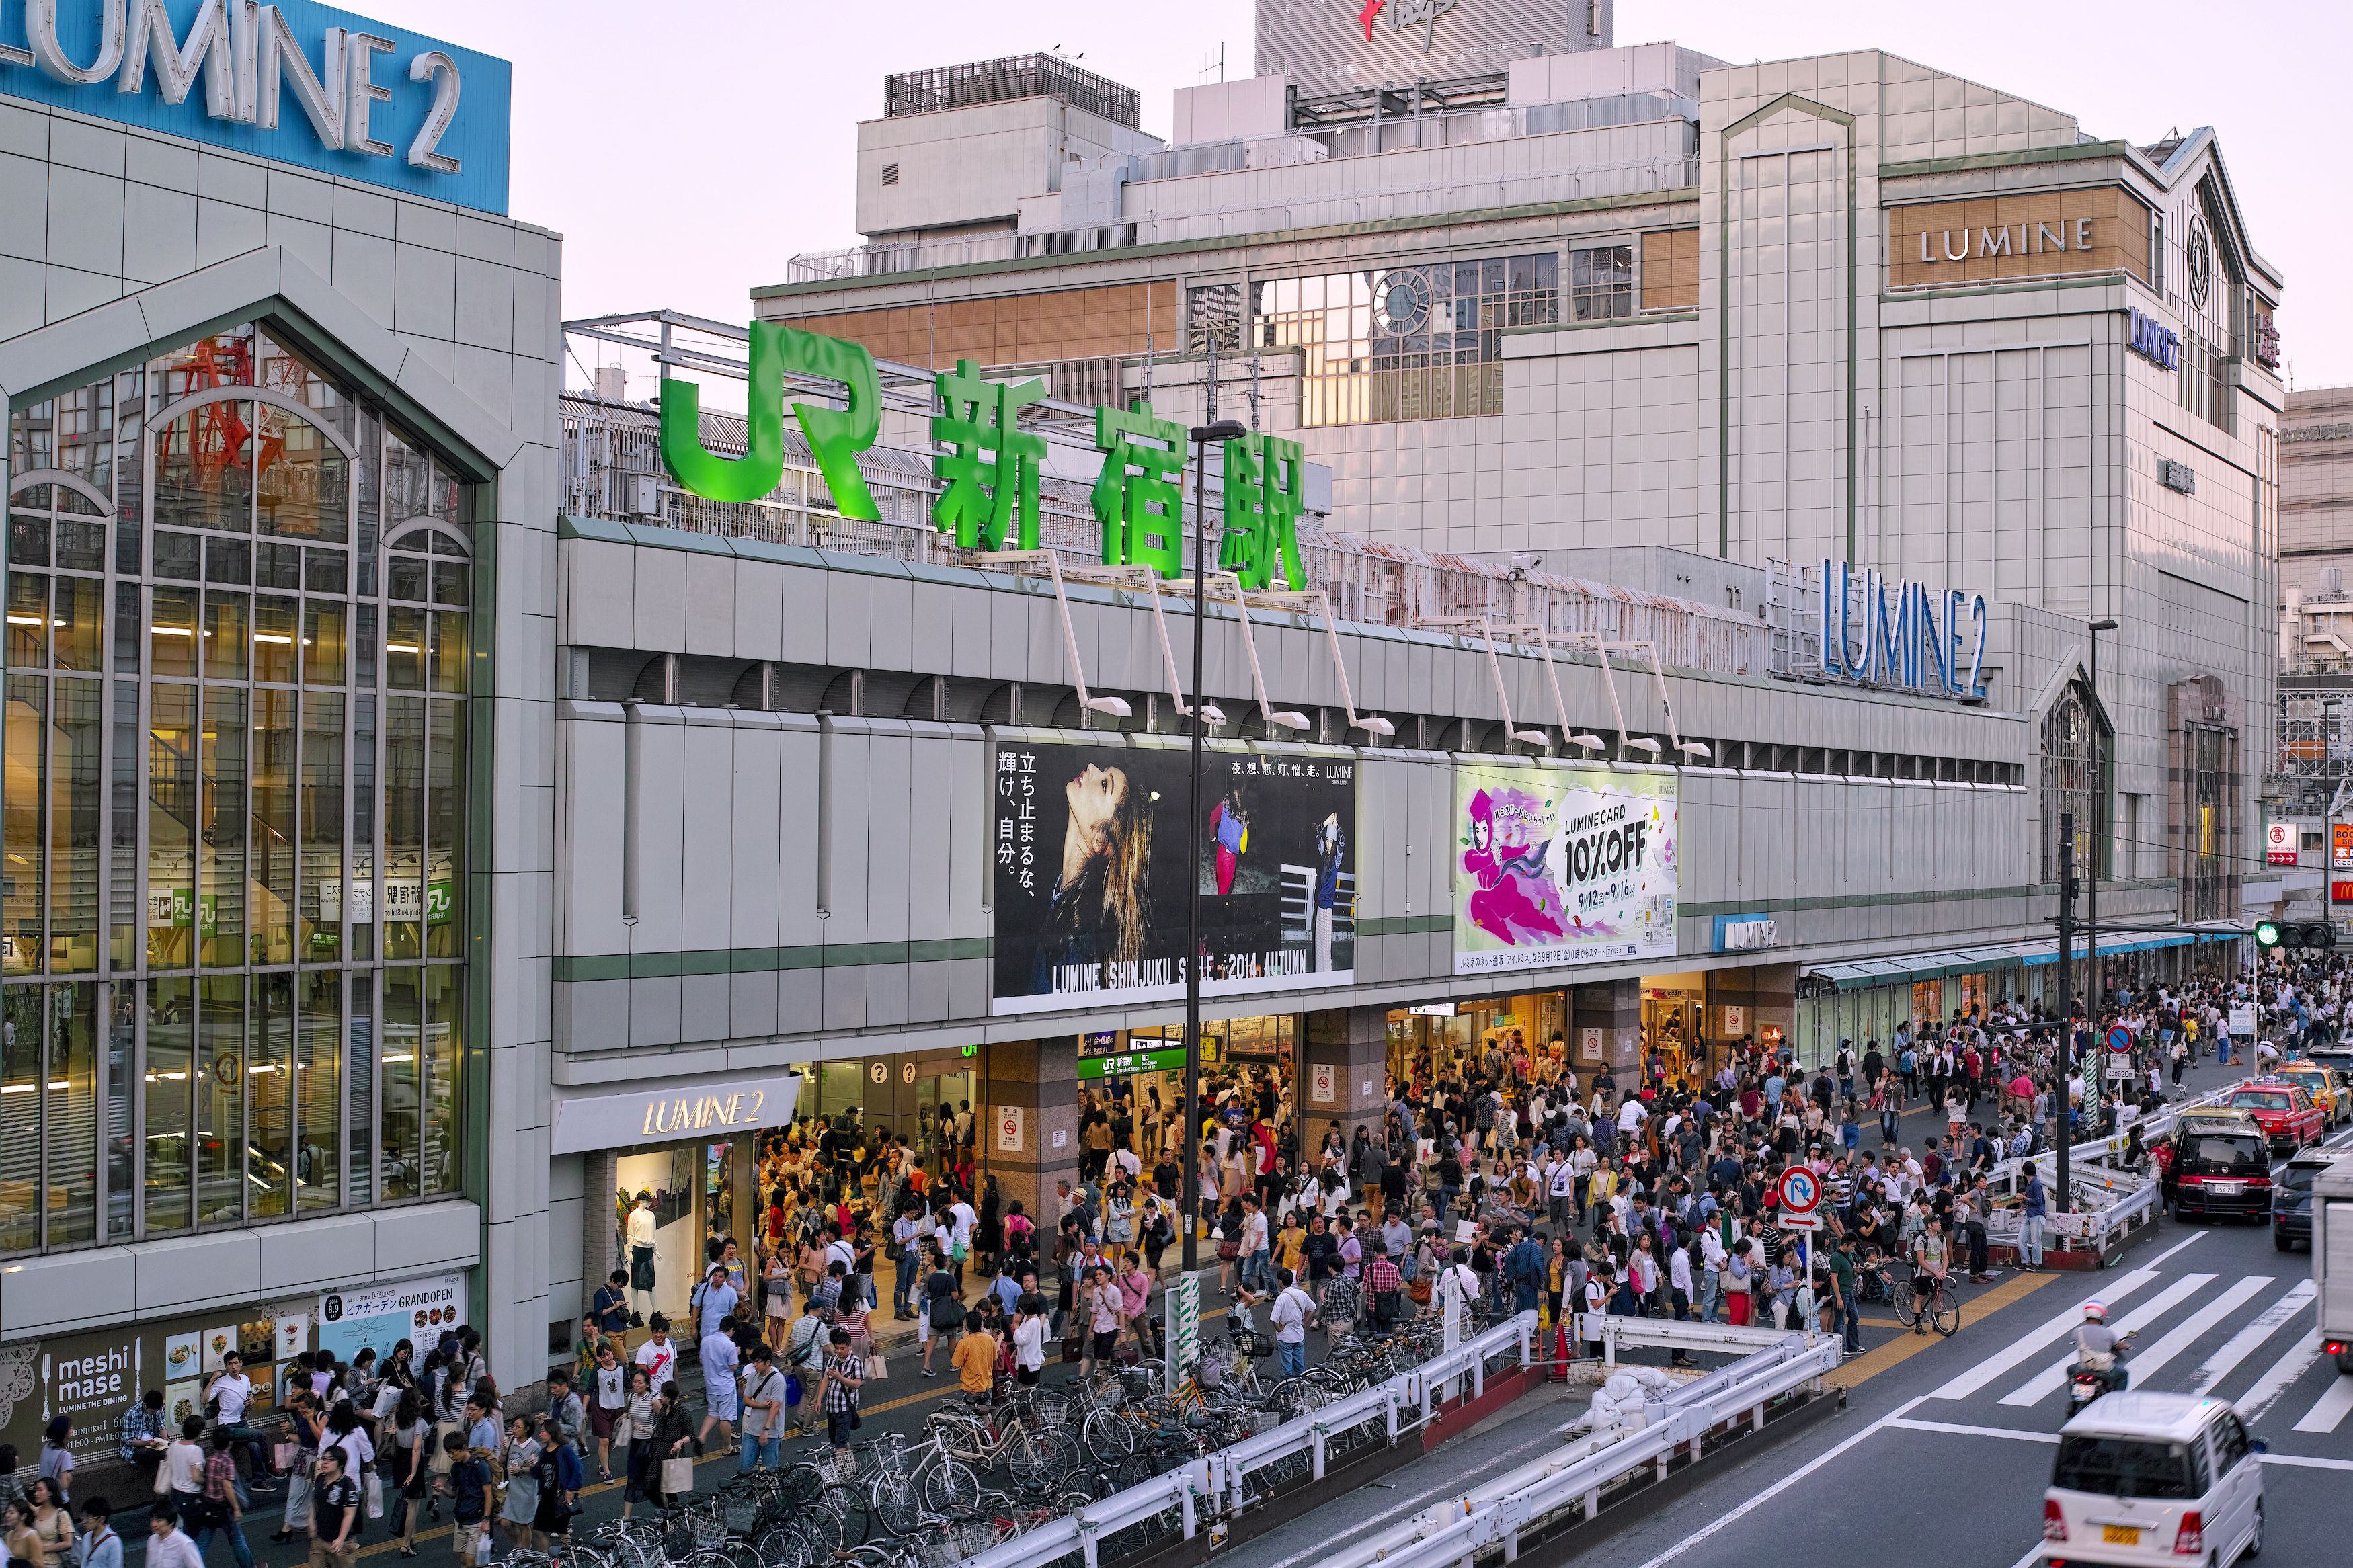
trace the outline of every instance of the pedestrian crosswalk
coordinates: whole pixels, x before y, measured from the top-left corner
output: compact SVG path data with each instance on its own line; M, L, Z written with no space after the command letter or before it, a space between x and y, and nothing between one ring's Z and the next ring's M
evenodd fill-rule
M2166 1258L2073 1292L2074 1301L1956 1373L1926 1395L1930 1400L1964 1401L1989 1394L2001 1407L2031 1408L2062 1396L2073 1360L2071 1339L2089 1300L2107 1305L2112 1327L2137 1331L2137 1349L2127 1359L2131 1387L2228 1397L2246 1420L2274 1430L2322 1435L2353 1431L2353 1377L2306 1378L2321 1361L2315 1331L2315 1287L2309 1275L2227 1275L2214 1271L2220 1258L2206 1258L2207 1268L2178 1271L2161 1267Z

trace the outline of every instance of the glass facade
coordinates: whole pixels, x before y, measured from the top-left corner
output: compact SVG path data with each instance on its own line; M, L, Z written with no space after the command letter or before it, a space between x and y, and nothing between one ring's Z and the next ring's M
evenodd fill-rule
M1548 254L1394 268L1252 282L1251 342L1256 347L1302 347L1300 423L1308 427L1502 414L1501 336L1505 326L1554 323L1559 320L1559 257Z
M1630 317L1633 312L1633 259L1631 244L1577 249L1570 252L1572 321L1586 321Z
M232 329L11 414L0 820L0 1254L139 1239L458 1193L461 1183L463 915L473 532L455 471L256 324Z
M2079 688L2071 685L2052 704L2042 723L2040 753L2041 881L2055 887L2059 878L2062 814L2073 813L2074 865L2079 878L2091 874L2093 849L2099 837L2094 815L2098 795L2093 714ZM2114 873L2104 853L2099 875L2106 878Z

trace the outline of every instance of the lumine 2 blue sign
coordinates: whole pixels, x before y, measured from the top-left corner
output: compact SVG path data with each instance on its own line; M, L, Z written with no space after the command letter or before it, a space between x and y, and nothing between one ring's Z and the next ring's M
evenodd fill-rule
M1926 585L1907 580L1891 583L1873 568L1858 574L1851 564L1824 559L1820 672L1830 678L1934 696L1977 700L1986 695L1982 676L1989 611L1986 595L1948 589L1939 596Z
M475 209L501 214L507 210L512 69L507 61L306 0L0 0L0 94Z

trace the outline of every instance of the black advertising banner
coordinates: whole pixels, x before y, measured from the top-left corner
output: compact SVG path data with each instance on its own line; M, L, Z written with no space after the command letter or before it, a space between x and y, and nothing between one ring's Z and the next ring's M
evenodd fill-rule
M1200 858L1187 876L1188 748L1129 746L1109 739L1102 742L1000 743L993 784L992 856L995 871L993 1011L1000 1014L1180 999L1185 990L1189 886L1202 891L1203 994L1235 995L1343 984L1354 978L1355 761L1283 756L1213 747L1204 755Z

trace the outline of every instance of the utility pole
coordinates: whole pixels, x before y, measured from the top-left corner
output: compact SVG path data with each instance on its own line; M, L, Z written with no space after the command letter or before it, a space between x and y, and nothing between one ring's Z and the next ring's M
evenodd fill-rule
M1186 960L1185 1066L1180 1099L1184 1120L1182 1162L1184 1189L1178 1203L1183 1222L1181 1266L1188 1277L1198 1268L1199 1114L1200 1008L1202 940L1200 875L1204 752L1203 682L1207 578L1213 558L1208 549L1206 476L1206 453L1209 444L1238 438L1246 433L1238 422L1214 420L1214 384L1211 381L1211 421L1188 431L1196 451L1196 515L1192 584L1194 597L1186 877L1188 916L1188 946ZM1211 361L1214 372L1214 336Z
M2073 812L2062 812L2059 821L2059 863L2058 961L2061 1017L2057 1057L2058 1080L2054 1096L2057 1110L2055 1138L2056 1212L2066 1213L2069 1205L2072 1096L2070 1087L2073 1070L2074 1037L2072 950L2074 934L2074 819Z

